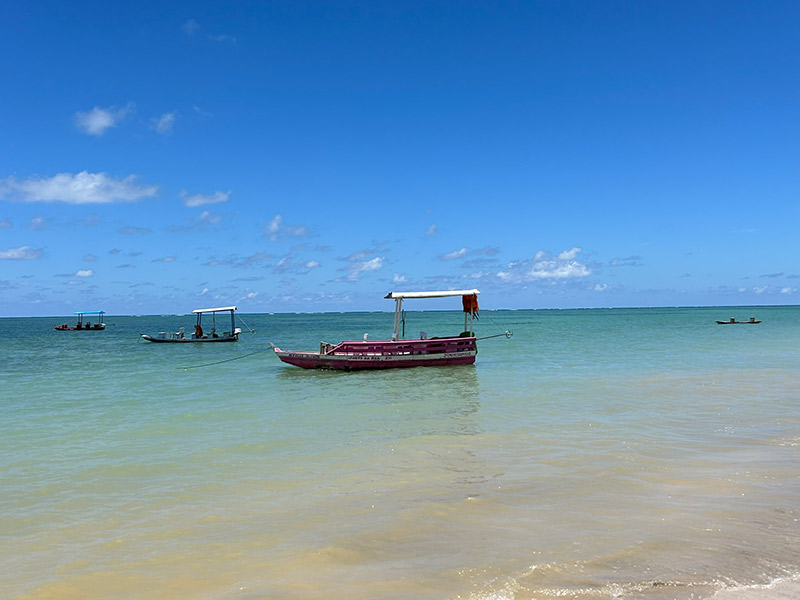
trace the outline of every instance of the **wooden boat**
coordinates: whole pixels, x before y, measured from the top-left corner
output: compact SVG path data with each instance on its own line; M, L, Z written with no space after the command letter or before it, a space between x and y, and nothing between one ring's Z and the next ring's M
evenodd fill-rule
M56 325L55 324L54 329L60 331L100 331L104 330L106 326L104 322L104 311L79 311L74 313L77 317L77 321L75 326L70 326L66 324ZM90 316L93 315L97 315L97 323L92 323L89 318L84 319L85 316Z
M236 306L201 309L196 309L191 312L197 315L196 323L194 326L195 332L187 336L182 326L177 332L160 332L155 336L142 333L141 337L145 340L157 343L203 343L232 342L237 341L242 329L235 327L235 316ZM230 312L230 330L217 333L216 326L216 313ZM212 324L210 332L204 332L202 325L202 318L204 314L211 314Z
M739 321L735 320L732 316L728 321L721 320L717 320L716 323L721 325L732 324L757 324L761 323L761 320L757 320L753 317L746 321Z
M390 340L369 340L366 333L363 340L344 341L334 345L321 341L319 351L284 351L270 343L277 357L285 363L307 369L339 369L343 370L372 369L425 366L464 365L473 364L476 358L477 350L476 338L473 329L473 322L479 311L477 297L480 292L476 289L467 290L420 292L391 292L384 298L395 299L394 329ZM402 339L405 327L405 313L402 309L403 299L448 297L461 296L464 315L464 331L455 336L429 337L423 333L416 339ZM510 337L511 332L504 332L505 337Z

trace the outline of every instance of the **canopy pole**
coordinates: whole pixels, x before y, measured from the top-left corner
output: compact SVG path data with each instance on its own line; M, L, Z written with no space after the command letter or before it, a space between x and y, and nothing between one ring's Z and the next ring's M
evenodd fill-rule
M401 314L402 298L396 298L396 304L394 320L394 324L392 336L392 341L397 341L399 335L399 331L401 318Z

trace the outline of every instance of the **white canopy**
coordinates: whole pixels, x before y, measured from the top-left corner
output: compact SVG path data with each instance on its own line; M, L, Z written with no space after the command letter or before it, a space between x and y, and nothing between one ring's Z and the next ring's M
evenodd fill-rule
M443 297L464 296L477 295L481 293L476 289L470 289L468 290L431 291L423 292L391 292L384 297L387 299L422 298L434 298Z
M227 311L234 311L238 308L235 306L231 306L227 307L212 308L202 309L196 309L191 312L195 314L200 313L207 313Z

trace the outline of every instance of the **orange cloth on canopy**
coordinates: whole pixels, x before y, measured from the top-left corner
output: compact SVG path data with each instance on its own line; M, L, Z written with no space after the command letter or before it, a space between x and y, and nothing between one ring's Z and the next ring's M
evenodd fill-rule
M467 313L475 317L479 309L477 295L463 295L462 298L462 302L463 312Z

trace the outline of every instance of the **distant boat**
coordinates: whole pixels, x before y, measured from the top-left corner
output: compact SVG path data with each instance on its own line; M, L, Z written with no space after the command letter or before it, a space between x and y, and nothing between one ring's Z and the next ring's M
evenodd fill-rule
M469 290L418 292L390 292L385 298L395 300L394 329L390 340L369 340L367 333L362 340L341 342L335 345L321 341L319 351L285 351L271 344L278 358L285 363L307 369L336 369L340 370L377 369L424 366L467 365L474 363L477 352L476 338L473 329L473 322L479 311L477 296L480 292L476 289ZM464 315L464 331L455 336L429 337L423 331L418 339L403 339L405 327L405 313L402 309L403 299L451 297L461 296ZM510 331L500 335L511 336Z
M104 311L79 311L74 313L77 317L77 321L75 326L70 326L67 324L55 325L53 329L60 331L100 331L104 330L106 326L104 322ZM85 319L83 317L90 315L97 315L97 323L91 323L89 318Z
M242 329L235 327L235 316L236 306L215 308L196 309L191 312L198 316L194 326L195 332L187 336L182 326L177 332L160 332L156 335L140 334L144 340L157 343L197 343L230 342L237 341ZM216 325L216 313L230 312L230 330L217 332ZM211 314L212 324L210 332L203 331L202 318L203 314Z
M753 317L746 321L738 321L734 319L736 318L731 317L730 320L725 321L723 320L717 320L716 323L721 325L732 324L757 324L761 323L761 320L757 320Z

